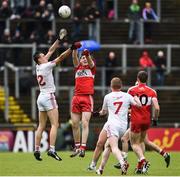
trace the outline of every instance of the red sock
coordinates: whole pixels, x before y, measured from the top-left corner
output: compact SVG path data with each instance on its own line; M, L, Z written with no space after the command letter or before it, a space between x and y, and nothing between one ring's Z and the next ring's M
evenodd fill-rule
M138 165L137 168L140 169L141 169L143 164L143 163L147 160L143 159L139 162L138 161Z
M82 150L86 150L86 144L81 144L80 149Z
M160 153L163 157L166 152L162 149L160 152Z

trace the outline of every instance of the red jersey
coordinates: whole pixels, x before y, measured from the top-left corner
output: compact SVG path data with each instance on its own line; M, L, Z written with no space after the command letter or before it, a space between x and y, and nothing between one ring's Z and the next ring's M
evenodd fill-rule
M96 67L95 64L93 68L90 68L88 64L87 66L78 65L75 69L75 95L93 95L94 93L94 79L96 71Z
M151 119L151 110L152 98L157 98L157 96L156 91L149 87L145 84L139 84L139 85L129 88L128 93L132 95L133 96L138 96L141 102L142 106L143 107L139 108L135 106L132 105L131 108L131 122L135 124L138 123L150 123Z

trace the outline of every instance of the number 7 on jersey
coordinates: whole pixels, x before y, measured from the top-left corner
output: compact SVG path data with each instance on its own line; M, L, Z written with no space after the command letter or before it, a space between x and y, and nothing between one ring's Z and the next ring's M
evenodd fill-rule
M117 107L116 112L115 110L115 114L118 114L123 102L115 102L113 103L115 107ZM116 106L116 105L117 105L118 106Z

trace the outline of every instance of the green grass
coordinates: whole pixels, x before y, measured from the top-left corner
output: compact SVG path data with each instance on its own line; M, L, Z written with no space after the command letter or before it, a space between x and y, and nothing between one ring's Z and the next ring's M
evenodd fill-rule
M70 152L59 152L59 154L63 159L63 161L57 161L49 157L44 153L42 155L44 160L40 162L35 160L32 153L0 153L0 176L92 176L97 175L93 172L88 172L86 169L91 160L92 156L92 152L87 152L85 158L76 157L74 158L69 158ZM171 163L169 168L166 168L164 160L161 156L154 152L147 152L146 155L147 159L151 162L151 164L148 175L155 176L180 176L180 153L171 153ZM114 168L113 165L116 161L112 154L106 167L103 175L108 176L120 176L120 171ZM134 175L134 169L136 165L137 161L135 156L133 152L130 152L128 156L128 160L130 164L130 167L128 171L128 175Z

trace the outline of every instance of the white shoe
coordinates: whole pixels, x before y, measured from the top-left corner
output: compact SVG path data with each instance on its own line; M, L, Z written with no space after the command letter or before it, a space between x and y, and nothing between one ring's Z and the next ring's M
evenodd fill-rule
M142 169L142 174L147 174L148 172L148 170L150 166L150 162L146 161L147 162L144 162Z
M102 175L103 174L103 170L101 169L97 169L96 172L97 175Z
M88 168L86 169L89 171L96 171L96 166L91 164L90 164Z

